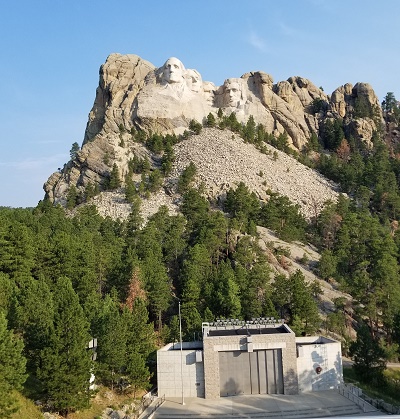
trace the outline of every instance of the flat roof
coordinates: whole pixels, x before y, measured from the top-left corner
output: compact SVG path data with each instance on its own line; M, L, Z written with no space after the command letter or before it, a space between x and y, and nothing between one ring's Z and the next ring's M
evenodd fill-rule
M203 348L203 342L201 341L193 341L191 342L182 342L182 349L183 351L192 350L199 350ZM158 350L159 351L180 351L181 345L180 347L180 342L172 342L174 343L169 343Z
M228 336L239 335L243 336L265 334L274 334L291 333L283 326L279 326L277 327L243 327L239 328L229 327L224 328L224 327L217 328L213 327L208 329L208 336Z
M311 336L307 337L296 337L296 345L301 346L310 345L323 344L334 343L338 343L338 341L331 338L328 338L324 336Z

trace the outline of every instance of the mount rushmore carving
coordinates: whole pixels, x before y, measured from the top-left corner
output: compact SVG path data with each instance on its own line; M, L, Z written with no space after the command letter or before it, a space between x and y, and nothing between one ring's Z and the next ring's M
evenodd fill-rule
M129 131L133 127L150 132L169 133L181 133L188 128L190 120L194 119L202 123L210 112L216 115L220 107L226 116L234 112L240 122L245 123L251 114L257 123L263 124L268 132L277 135L287 132L292 147L300 149L305 145L313 132L318 133L320 115L316 114L312 111L312 102L318 99L330 104L330 112L343 118L346 116L346 107L359 94L365 95L375 105L380 103L369 85L365 83L358 83L354 86L347 84L337 89L330 97L308 80L301 77L292 77L275 85L271 76L261 71L247 73L239 78L229 78L220 86L215 86L212 82L204 81L196 69L187 69L179 59L171 57L159 68L135 55L111 54L100 70L100 81L94 105L90 113L84 143L101 133L118 132L118 127L122 126ZM350 95L344 95L350 88Z
M257 124L262 124L267 132L276 136L286 133L291 148L302 150L313 133L318 135L320 127L328 119L342 118L354 132L353 136L369 144L376 123L367 117L355 122L351 112L357 99L362 98L375 108L380 108L378 99L368 83L357 83L354 87L348 83L338 88L329 96L307 79L297 76L274 84L272 77L261 71L249 72L238 78L229 78L220 86L216 86L211 82L203 80L198 70L188 68L177 58L171 57L159 68L135 55L111 54L100 68L100 78L93 107L90 112L81 150L61 169L50 176L44 187L47 197L53 202L64 202L66 193L73 184L80 190L90 184L101 184L109 175L113 162L119 165L121 176L125 174L128 161L138 151L130 145L121 146L120 138L121 134L139 131L164 134L171 133L180 134L187 130L192 119L203 124L210 113L216 116L220 108L227 117L233 112L239 122L246 123L251 114ZM323 111L315 111L314 102L324 103Z

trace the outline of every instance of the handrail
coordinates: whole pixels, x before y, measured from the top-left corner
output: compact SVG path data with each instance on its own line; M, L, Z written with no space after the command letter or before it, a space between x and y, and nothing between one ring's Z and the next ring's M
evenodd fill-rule
M164 395L158 398L157 399L154 405L151 410L147 415L146 418L150 418L153 414L165 401L165 393Z
M339 385L338 390L339 394L340 394L350 400L357 404L358 406L362 408L363 412L366 413L366 407L371 405L359 396L354 394L350 387L349 387L345 384L341 385Z
M339 393L346 397L350 400L354 401L356 404L360 406L359 401L360 400L364 401L363 405L363 409L365 413L365 405L375 409L384 411L390 414L400 414L400 406L396 406L379 399L375 399L370 397L363 393L362 389L361 389L356 386L351 384L349 385L344 384L338 387ZM356 390L358 394L354 394Z

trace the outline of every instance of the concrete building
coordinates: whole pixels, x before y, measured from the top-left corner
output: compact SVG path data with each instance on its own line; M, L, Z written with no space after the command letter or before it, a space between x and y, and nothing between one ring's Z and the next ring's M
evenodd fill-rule
M342 367L340 343L324 337L306 337L296 338L292 330L285 323L269 319L258 319L251 322L245 322L234 320L211 323L203 323L203 342L184 342L181 348L179 343L166 345L157 352L157 367L158 395L169 397L203 397L207 399L216 399L220 397L249 394L283 394L292 395L304 392L334 389L342 382Z
M184 397L205 397L204 374L204 363L202 358L203 350L202 342L183 342L182 348L181 352L179 343L169 344L157 351L157 387L159 396L165 395L168 397L182 397L182 384L183 382Z
M339 385L343 383L341 347L341 343L321 336L319 337L296 337L297 357L297 370L299 385L299 392L319 391L337 389Z

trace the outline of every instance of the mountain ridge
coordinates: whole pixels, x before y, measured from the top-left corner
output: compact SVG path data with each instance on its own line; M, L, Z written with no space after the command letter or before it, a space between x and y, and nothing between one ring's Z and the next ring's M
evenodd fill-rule
M218 119L217 113L221 110L226 116L233 114L240 124L245 124L251 116L257 124L262 124L269 135L276 136L285 136L289 149L301 150L306 147L312 135L319 136L325 123L339 118L343 119L346 129L351 130L356 140L362 142L369 148L377 123L382 120L382 113L376 95L367 83L358 83L354 86L348 83L338 88L329 96L306 79L299 77L291 77L286 81L274 83L271 76L260 71L246 73L240 78L228 79L219 87L210 82L204 82L197 70L185 69L181 62L174 58L167 60L164 66L157 68L152 64L135 55L111 54L100 68L100 78L93 107L90 113L82 146L60 170L52 174L44 185L45 197L55 204L66 206L69 191L73 188L82 196L88 186L93 185L104 192L114 164L118 167L122 182L122 187L126 185L129 162L132 158L149 158L152 171L158 167L161 156L151 152L134 138L139 132L145 136L157 132L162 135L174 134L181 135L188 130L191 121L196 117L201 124L205 124L208 114ZM165 78L171 76L166 66L170 60L182 66L181 77L184 89L177 93L176 84ZM355 117L355 111L360 102L375 115ZM288 180L282 175L267 187L277 191L284 189L279 183ZM258 187L258 196L264 200L266 194ZM303 194L307 200L314 199L304 190ZM302 206L301 198L294 201ZM328 194L327 199L332 199L335 195ZM311 207L313 203L307 201L306 206ZM297 177L290 180L299 183ZM310 209L304 214L310 217ZM222 188L218 183L214 188ZM302 186L296 185L300 192ZM209 195L215 197L215 191ZM268 179L262 181L268 184Z

